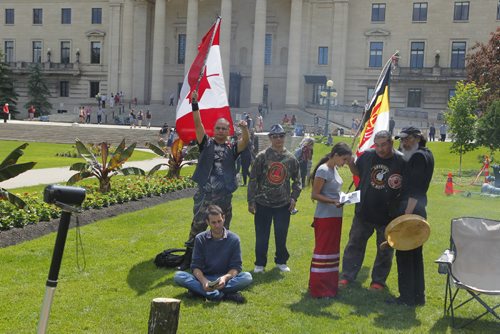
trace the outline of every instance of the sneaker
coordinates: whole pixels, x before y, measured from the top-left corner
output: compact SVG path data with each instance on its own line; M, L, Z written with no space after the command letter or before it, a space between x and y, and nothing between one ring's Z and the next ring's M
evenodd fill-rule
M369 290L374 291L381 291L385 289L385 286L379 283L373 282L370 285Z
M289 267L285 264L277 264L276 267L282 272L289 272L291 271Z
M264 266L260 266L256 265L253 271L255 273L260 273L264 272L264 268L265 268Z
M341 279L340 281L339 279L338 286L340 288L345 288L351 283L346 279Z
M238 304L242 304L246 301L243 295L239 292L234 292L236 293L228 293L224 295L223 300L230 301L232 301Z

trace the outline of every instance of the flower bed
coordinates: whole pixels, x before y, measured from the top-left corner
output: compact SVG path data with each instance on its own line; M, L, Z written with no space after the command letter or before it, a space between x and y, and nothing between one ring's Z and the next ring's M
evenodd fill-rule
M114 181L112 190L105 194L99 193L97 185L85 186L87 191L86 198L81 207L86 210L91 209L98 209L112 205L133 201L146 197L157 196L175 191L194 187L194 183L190 178L186 177L175 179L170 179L160 176L146 177L123 178ZM61 210L55 206L43 202L42 194L36 193L15 194L25 200L28 205L25 209L19 209L6 201L0 201L0 230L8 230L15 227L21 228L29 224L35 224L41 221L48 221L52 219L60 217Z

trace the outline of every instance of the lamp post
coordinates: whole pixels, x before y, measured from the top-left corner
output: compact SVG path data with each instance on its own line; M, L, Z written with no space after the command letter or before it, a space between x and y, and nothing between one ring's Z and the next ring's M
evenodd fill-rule
M327 99L327 110L325 126L324 132L324 136L327 137L329 133L329 128L328 130L329 124L330 100L331 98L335 98L337 96L337 92L332 91L333 87L333 83L334 84L332 80L328 80L326 83L326 91L322 91L320 95L323 97Z

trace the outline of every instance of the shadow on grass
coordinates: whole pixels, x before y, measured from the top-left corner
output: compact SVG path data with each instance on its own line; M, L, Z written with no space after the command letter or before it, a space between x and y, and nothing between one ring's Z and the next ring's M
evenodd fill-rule
M307 292L302 294L301 300L295 303L290 305L291 312L295 312L302 313L309 316L318 317L325 317L332 320L338 320L341 318L339 316L327 311L323 310L323 308L326 308L337 302L337 298L312 298Z
M266 284L283 279L286 275L286 273L281 272L278 268L274 267L274 268L268 271L266 271L262 273L257 273L249 272L252 274L253 280L251 286L250 284L250 289L255 286L261 284Z
M472 333L499 333L500 323L499 321L483 318L476 321L468 325L461 329L453 329L451 326L451 317L447 316L444 316L437 320L432 327L429 332L432 333L443 333L447 332L448 328L452 328L452 332L457 331L469 331ZM477 315L471 315L470 318L455 318L455 324L459 326L474 318ZM488 317L489 315L484 316Z
M156 267L153 261L155 259L151 259L139 263L133 266L130 270L127 277L127 282L129 286L137 292L137 295L141 295L151 290L159 288L168 284L171 277L175 270L173 267L171 270L167 269L160 269ZM155 284L155 282L164 277L165 277L165 280L161 282Z

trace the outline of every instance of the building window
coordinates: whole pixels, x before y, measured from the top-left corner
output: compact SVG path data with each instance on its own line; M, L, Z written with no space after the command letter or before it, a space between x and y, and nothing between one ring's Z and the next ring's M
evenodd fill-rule
M62 8L61 11L61 24L71 24L71 8Z
M319 47L318 50L318 64L321 65L328 65L328 47Z
M426 22L427 20L427 13L428 3L424 2L420 2L422 3L414 3L413 6L412 20L415 22Z
M500 20L500 0L499 0L497 6L497 12L496 19L499 20Z
M61 63L68 64L70 61L70 42L68 41L62 41L61 44L61 53L60 57L61 59Z
M186 42L186 34L179 34L178 37L178 52L177 63L180 64L184 64L185 62Z
M408 101L407 106L409 107L420 108L421 106L421 89L409 89L408 92Z
M42 42L40 41L33 41L32 44L32 62L35 63L41 63L42 51Z
M15 15L14 9L5 9L5 24L14 24L15 20Z
M368 87L367 90L367 100L369 104L373 96L375 89L374 87Z
M385 14L386 4L384 3L374 3L376 4L372 4L372 8L371 21L374 22L384 22L385 20Z
M33 11L33 24L43 24L43 9L39 8L34 8Z
M91 23L94 24L102 24L102 8L92 8L91 15Z
M100 82L98 81L90 81L90 98L95 98L95 97L100 91Z
M60 97L69 97L69 82L67 81L60 81Z
M264 61L265 65L271 65L272 55L272 34L266 34L265 37L265 56Z
M5 54L4 56L4 60L6 63L13 62L14 62L14 41L5 41L4 44L4 50Z
M469 2L467 1L465 2L455 2L454 7L454 20L457 21L465 21L469 19Z
M424 60L424 53L425 43L423 42L412 42L411 45L410 66L410 68L417 69L423 68Z
M369 63L369 67L380 67L382 66L382 62L383 44L382 42L370 42L370 50Z
M91 64L100 64L101 52L101 42L91 42Z
M452 45L451 59L451 63L450 67L456 69L461 69L465 68L466 43L464 42L453 42Z
M456 89L449 89L448 96L448 101L456 95Z

